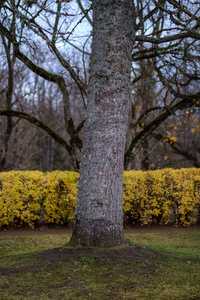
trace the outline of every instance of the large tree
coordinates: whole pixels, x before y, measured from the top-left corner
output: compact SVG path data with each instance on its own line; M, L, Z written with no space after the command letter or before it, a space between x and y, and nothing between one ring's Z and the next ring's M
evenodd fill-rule
M1 115L16 116L28 120L47 132L66 148L72 158L74 167L78 169L76 150L82 148L82 142L79 134L85 120L76 126L71 113L71 105L68 85L62 71L67 70L77 86L87 106L81 167L75 226L71 242L73 244L111 246L123 243L122 183L123 169L123 156L125 168L129 166L134 157L139 144L148 149L144 142L153 134L164 121L178 111L194 105L200 98L200 93L188 92L183 92L182 86L194 80L199 80L197 48L199 44L200 36L199 32L200 24L197 14L199 10L191 1L184 1L184 6L174 0L145 1L139 0L92 0L93 22L89 15L90 7L86 10L81 6L81 1L77 1L83 11L83 15L93 26L93 37L89 85L85 84L76 68L72 68L66 53L59 50L60 40L67 42L69 38L63 39L65 31L59 30L59 18L66 20L67 16L66 9L62 10L61 3L57 3L57 10L51 8L51 4L47 0L42 3L35 1L32 9L30 1L13 1L2 1L0 8L2 13L0 25L1 32L13 45L14 55L26 65L31 71L58 86L62 95L66 130L70 138L69 143L57 135L47 126L28 114L17 111L5 110L0 111ZM143 78L155 73L158 83L155 88L161 88L157 95L159 105L148 106L148 99L136 121L134 127L139 124L140 129L135 131L124 156L128 111L131 91L130 82L132 86L139 81L145 85L147 81ZM63 68L61 72L53 73L47 64L39 65L36 58L26 51L27 47L37 53L37 43L26 34L30 32L51 50L48 55L53 55L54 61L58 61ZM139 64L143 69L138 76L130 79L131 67L133 65L133 75L137 73L134 63L150 59L153 63L152 68L144 68L147 61ZM16 29L10 26L8 16L13 14L16 19ZM192 63L186 68L182 68L183 59ZM157 138L166 139L157 135Z
M196 33L192 30L190 31L185 27L179 31L174 30L173 35L161 37L160 33L156 33L156 38L145 36L144 23L140 24L142 36L135 36L136 21L136 12L132 0L92 0L93 12L93 38L87 110L84 131L84 139L76 213L75 226L71 240L71 244L110 246L123 244L123 230L122 191L123 161L127 129L127 120L130 97L131 54L134 40L141 42L153 42L158 44L188 37ZM146 141L147 135L151 132L178 109L183 109L200 98L200 93L188 96L184 95L182 100L173 105L163 113L149 122L142 131L138 133L132 141L125 157L125 163L128 163L137 140ZM166 1L154 2L156 6L154 10L162 10ZM140 54L150 54L148 58L153 57L152 50L141 48ZM171 88L172 92L176 93L177 98L181 95ZM170 1L172 6L176 5L176 1ZM155 62L155 69L161 73ZM159 31L159 26L155 26L155 31ZM149 13L149 18L153 12L153 8ZM158 15L163 19L163 14ZM175 23L181 25L175 19Z
M127 129L127 122L130 94L131 53L133 45L134 33L134 14L132 0L102 0L104 1L93 0L93 37L91 63L87 110L84 131L84 139L80 174L78 198L77 202L75 226L71 242L75 244L109 246L123 244L123 220L122 197L123 161Z

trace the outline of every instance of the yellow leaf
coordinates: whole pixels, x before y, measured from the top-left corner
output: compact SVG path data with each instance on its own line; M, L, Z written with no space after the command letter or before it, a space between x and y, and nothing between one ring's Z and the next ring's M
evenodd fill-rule
M191 131L193 134L195 132L195 128L192 128Z
M175 142L177 141L177 138L176 137L172 137L171 136L170 141Z
M164 159L165 160L167 160L167 156L165 154Z
M199 130L200 128L200 126L196 126L196 129Z
M135 105L135 110L138 111L140 109L136 106Z

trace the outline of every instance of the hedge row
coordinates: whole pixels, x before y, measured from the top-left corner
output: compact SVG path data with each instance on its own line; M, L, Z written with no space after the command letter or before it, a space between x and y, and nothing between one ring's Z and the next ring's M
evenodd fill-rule
M76 202L77 191L78 173L72 172L64 172L56 171L49 173L44 173L37 171L12 171L0 173L0 227L7 225L11 226L18 225L18 226L27 224L29 227L34 228L35 224L40 223L40 224L47 223L59 223L63 224L75 217L73 215Z
M200 169L193 168L189 169L181 169L179 170L167 169L143 172L144 171L128 171L124 172L123 190L123 203L125 220L132 223L141 223L142 225L154 223L181 225L187 226L199 222L200 206ZM70 220L74 218L74 212L76 201L77 191L78 173L56 171L49 173L44 173L37 171L13 171L0 173L0 227L7 226L18 226L27 225L32 228L37 224L67 224Z
M200 169L194 168L190 168L188 169L178 169L180 170L167 169L143 172L141 171L131 171L125 172L124 177L123 195L124 211L126 217L133 222L140 222L144 225L153 223L164 224L170 224L188 226L199 222L200 212Z

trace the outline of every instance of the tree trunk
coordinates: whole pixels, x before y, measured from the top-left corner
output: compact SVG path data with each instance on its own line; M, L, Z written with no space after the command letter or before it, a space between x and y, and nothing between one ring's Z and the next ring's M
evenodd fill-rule
M9 41L7 45L4 37L2 35L2 39L6 53L8 65L8 85L6 95L6 109L11 110L12 108L12 100L14 81L14 60L11 56L10 51L10 46ZM12 132L13 126L12 118L11 116L7 116L7 120L6 129L4 133L3 134L3 129L1 126L0 131L0 172L3 172L5 169L6 160L6 156L8 148L8 143Z
M149 145L148 140L146 137L142 142L142 153L141 168L144 172L145 171L149 170Z
M93 0L93 38L90 75L86 119L84 130L84 137L76 213L75 225L70 243L73 245L80 244L88 246L95 246L108 247L124 243L123 228L122 182L123 178L123 162L127 129L128 111L130 95L130 85L131 53L134 37L133 23L134 19L133 14L132 0Z

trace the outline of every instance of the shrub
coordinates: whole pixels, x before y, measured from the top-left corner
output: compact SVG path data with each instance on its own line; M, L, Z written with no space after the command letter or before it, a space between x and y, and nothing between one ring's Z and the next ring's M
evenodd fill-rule
M130 171L124 172L124 185L123 198L124 212L127 218L133 223L140 222L144 225L154 223L159 223L166 224L173 223L176 225L188 226L194 223L198 222L199 217L200 199L200 170L195 168L191 168L189 169L183 169L177 170L169 169L141 172L143 171Z
M12 171L10 172L6 172L0 173L0 228L4 225L21 225L26 224L32 228L33 228L37 221L41 223L65 223L74 217L73 213L74 213L77 191L76 185L78 178L78 173L72 172L63 172L55 171L51 173L44 173L37 171Z
M131 223L140 223L144 225L155 223L164 224L172 223L176 226L181 225L188 226L194 223L198 222L200 209L200 170L195 168L177 170L167 169L152 171L125 171L123 183L123 205L125 218ZM56 171L47 173L43 173L38 171L12 171L0 173L0 227L5 226L20 226L27 225L32 228L38 223L43 224L67 224L70 220L74 218L74 212L76 203L77 191L78 173L65 171L66 172Z

